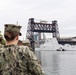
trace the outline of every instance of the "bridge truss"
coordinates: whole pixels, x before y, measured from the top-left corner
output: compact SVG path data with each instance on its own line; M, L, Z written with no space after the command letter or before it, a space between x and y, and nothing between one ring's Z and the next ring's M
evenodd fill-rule
M31 46L35 51L34 46L34 32L38 32L39 34L43 32L46 33L52 33L53 39L54 37L58 39L59 37L60 39L59 29L58 28L58 24L56 20L52 21L52 23L43 22L39 21L41 22L36 22L35 23L34 18L30 18L28 22L28 24L26 36L30 41L31 45Z

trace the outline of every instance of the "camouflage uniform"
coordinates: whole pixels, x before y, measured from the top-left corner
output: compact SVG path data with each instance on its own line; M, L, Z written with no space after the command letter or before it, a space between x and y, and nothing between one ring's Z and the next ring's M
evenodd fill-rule
M5 47L1 49L0 52L0 75L44 75L40 64L38 62L36 57L32 51L31 52L27 46L22 46L10 45L8 46L3 46Z
M22 46L12 45L5 45L4 47L0 48L0 75L44 75L43 71L40 64L39 63L36 57L32 51L26 46ZM13 28L13 25L9 26L11 25L6 25L5 28L6 32L8 30L12 30L12 26ZM21 30L17 29L20 27L16 26L15 27L13 30L15 31L19 31L18 32Z

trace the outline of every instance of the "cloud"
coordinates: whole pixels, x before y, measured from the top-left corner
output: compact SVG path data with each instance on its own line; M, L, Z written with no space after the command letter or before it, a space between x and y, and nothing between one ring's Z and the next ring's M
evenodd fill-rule
M50 21L57 20L58 22L59 29L60 33L61 36L66 34L70 34L68 33L71 32L72 29L72 34L70 35L74 36L76 33L75 34L76 30L76 24L75 26L76 22L76 7L75 9L76 5L76 1L74 0L0 0L0 23L1 29L0 29L3 33L3 25L6 23L11 23L16 24L17 20L19 24L22 25L22 29L21 31L23 34L24 35L20 38L24 39L22 38L25 37L27 29L28 21L28 19L33 17L33 18L37 19L41 20L39 19ZM66 32L66 30L68 30L67 33ZM74 30L74 35L73 33Z

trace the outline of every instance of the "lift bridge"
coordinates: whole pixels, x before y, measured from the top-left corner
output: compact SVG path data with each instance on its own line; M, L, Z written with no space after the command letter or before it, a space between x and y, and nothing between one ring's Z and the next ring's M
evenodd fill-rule
M47 33L52 33L52 37L55 38L53 37L57 38L57 39L60 44L63 43L61 44L68 43L75 43L76 45L76 41L70 41L65 39L61 39L60 36L58 26L58 24L56 20L52 21L52 23L47 23L47 21L45 21L35 22L35 19L34 18L30 18L28 22L27 32L26 35L26 39L27 37L30 41L31 46L35 52L35 48L34 45L35 47L34 43L35 45L34 41L35 43L34 38L34 32L38 32L39 36L39 39L41 39L41 34L42 32Z
M55 36L57 39L60 38L59 32L58 25L56 20L52 21L51 25L50 23L46 23L45 21L36 22L35 23L34 18L30 18L28 22L27 32L26 37L30 40L31 46L34 50L34 32L38 32L40 35L42 32L53 33L52 35L54 39ZM41 38L41 37L40 36L40 38Z

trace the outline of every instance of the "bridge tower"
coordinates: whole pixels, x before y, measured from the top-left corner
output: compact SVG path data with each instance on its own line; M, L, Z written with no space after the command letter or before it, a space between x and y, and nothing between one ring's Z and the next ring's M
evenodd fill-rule
M55 30L55 32L53 32L53 38L56 37L57 39L60 38L59 30L57 21L55 20L53 21L52 22L52 30Z

